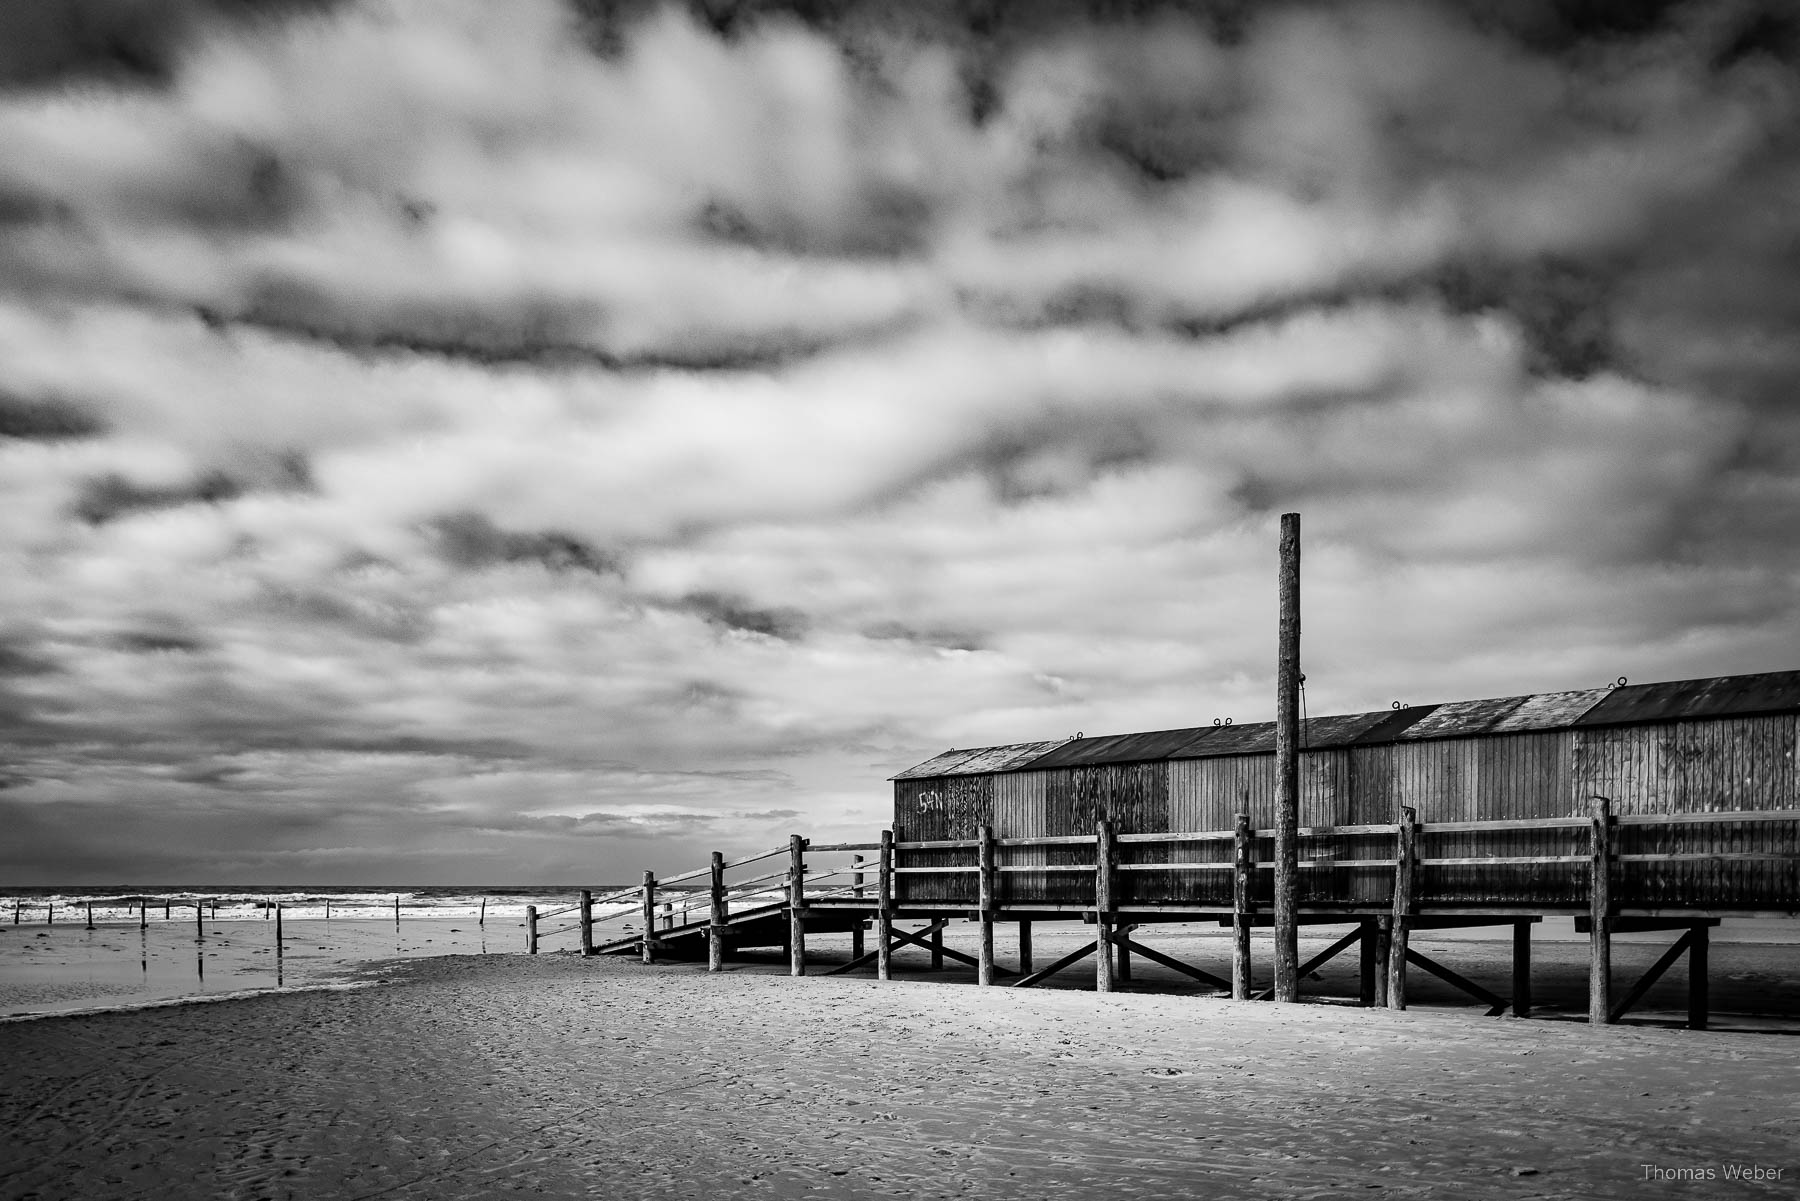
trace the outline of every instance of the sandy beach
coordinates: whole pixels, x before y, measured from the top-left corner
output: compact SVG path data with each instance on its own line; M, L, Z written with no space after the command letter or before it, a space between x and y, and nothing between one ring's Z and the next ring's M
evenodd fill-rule
M1419 1007L1400 1014L1319 1004L1280 1007L1161 992L980 989L909 966L905 978L781 977L773 957L711 976L698 966L559 955L428 958L371 968L362 987L2 1024L0 1195L10 1199L128 1198L845 1197L1646 1197L1793 1196L1800 1171L1800 1041L1776 1035L1483 1018L1468 1008ZM1739 1167L1781 1172L1775 1179L1732 1179ZM1664 1173L1698 1169L1715 1178L1687 1181Z

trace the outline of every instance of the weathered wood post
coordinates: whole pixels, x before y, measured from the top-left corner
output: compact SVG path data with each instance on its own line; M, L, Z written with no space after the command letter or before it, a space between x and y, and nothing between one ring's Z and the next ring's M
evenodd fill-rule
M930 968L934 971L941 971L944 965L943 944L943 926L934 926L929 935L930 957Z
M1029 975L1033 969L1033 958L1031 921L1021 919L1018 923L1018 955L1020 975Z
M1688 952L1688 1025L1690 1029L1703 1030L1707 1028L1709 1013L1709 926L1697 925L1691 928Z
M1521 1018L1529 1016L1532 1005L1531 986L1532 922L1522 920L1513 922L1512 987L1512 1000L1511 1007L1513 1016Z
M284 956L284 946L282 918L282 908L278 902L274 908L274 931L276 956L278 960Z
M164 907L164 919L165 921L169 920L171 915L169 898L165 898Z
M1096 961L1096 991L1102 993L1113 992L1114 980L1111 935L1113 901L1113 868L1116 852L1110 819L1102 817L1096 821L1095 875Z
M331 917L331 903L329 899L325 900L324 915L325 920L329 921Z
M537 909L535 905L526 905L527 948L528 954L534 955L538 953Z
M725 894L725 860L722 852L713 851L710 860L709 897L708 972L722 972L724 964L728 912Z
M54 913L54 901L47 901L46 920L46 925L52 925Z
M894 890L893 883L893 832L885 828L881 833L878 853L876 934L877 942L877 980L891 980L892 927Z
M1613 855L1613 825L1610 799L1596 796L1592 798L1590 889L1590 955L1589 1024L1607 1024L1611 1022L1610 922L1611 910L1611 870Z
M580 893L579 926L580 930L581 952L584 957L594 955L593 938L593 895L591 889L582 889Z
M21 924L22 912L22 899L15 897L15 908L13 922L15 926Z
M656 881L653 871L645 870L643 878L642 890L643 894L641 915L642 929L640 942L641 962L647 965L654 964L656 940L655 933L655 903Z
M853 854L852 859L852 891L855 898L860 901L864 896L864 875L862 871L863 859L862 854ZM852 960L861 959L865 952L863 925L860 918L852 931L852 941L851 956Z
M1389 1006L1389 977L1392 947L1392 918L1391 914L1375 917L1374 970L1374 991L1372 1003L1374 1007L1385 1008Z
M394 918L397 929L401 921L401 899L397 894L394 899Z
M486 900L485 896L481 898L478 913L478 927L485 927L485 912Z
M1376 943L1376 926L1372 919L1366 917L1359 919L1359 1003L1365 1007L1372 1007L1375 1001Z
M86 929L91 931L95 929L93 917L93 910L92 901L86 902Z
M146 930L148 925L147 910L147 901L140 901L140 930Z
M205 912L203 902L196 901L196 937L197 941L203 941L205 936L204 925L204 916Z
M1276 723L1276 768L1277 772L1274 875L1274 1001L1291 1003L1298 1000L1297 843L1299 796L1298 753L1299 749L1300 611L1300 514L1290 513L1281 515Z
M1250 997L1252 978L1250 942L1252 913L1253 857L1250 819L1248 813L1238 813L1234 835L1232 984L1232 999L1244 1000Z
M978 874L979 944L977 970L977 984L983 986L992 985L994 979L995 860L994 836L990 825L980 827L978 851Z
M1416 809L1402 806L1397 829L1395 878L1388 959L1387 1002L1389 1009L1406 1009L1407 946L1409 938L1410 916L1414 909L1416 881Z
M790 836L789 911L790 976L798 977L806 975L804 918L805 912L805 872L804 853L807 839L797 834Z

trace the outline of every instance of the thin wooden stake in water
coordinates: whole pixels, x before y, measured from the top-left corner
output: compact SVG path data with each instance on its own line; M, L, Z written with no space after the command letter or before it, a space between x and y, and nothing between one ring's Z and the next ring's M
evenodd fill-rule
M18 926L21 922L22 912L22 900L15 899L15 910L13 924Z
M727 912L725 896L725 860L722 851L711 852L709 889L710 911L710 923L708 933L708 972L719 972L723 970L727 927Z
M484 927L485 923L485 912L486 900L485 896L481 898L478 919L478 927Z
M394 901L394 918L397 929L400 924L401 918L401 899L397 894Z
M1288 1003L1297 1002L1299 991L1297 926L1299 754L1300 606L1300 514L1282 514L1279 554L1279 611L1275 749L1277 773L1274 875L1274 1001Z
M877 980L891 980L893 882L893 831L882 830L878 854L876 931L877 943Z
M147 929L148 922L147 915L147 902L140 901L140 930Z
M806 841L801 835L790 835L790 866L789 927L790 975L797 977L806 975L804 914L805 910L805 872L804 853Z
M167 898L165 898L164 909L164 917L165 921L170 919L170 903Z
M203 902L196 900L196 941L203 941L205 936L204 925L205 906Z
M93 910L92 901L86 903L86 929L91 931L95 929L93 917Z
M534 955L538 953L537 910L535 905L526 905L527 953Z
M274 921L275 947L277 958L282 958L284 953L283 942L282 909L278 902L274 907Z
M47 902L46 922L47 926L53 924L54 902Z

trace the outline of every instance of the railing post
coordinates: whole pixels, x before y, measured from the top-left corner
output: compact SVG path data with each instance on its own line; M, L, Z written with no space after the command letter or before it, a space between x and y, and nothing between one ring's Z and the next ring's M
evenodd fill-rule
M580 895L580 912L579 916L580 926L581 952L584 957L594 954L593 941L593 895L591 889L582 889Z
M988 986L993 984L995 963L994 948L995 888L995 848L992 827L986 824L980 828L978 852L978 900L979 916L978 985Z
M864 875L861 869L864 861L862 854L854 854L852 858L853 872L852 876L853 896L860 901L864 896ZM865 952L864 939L864 932L859 910L859 917L856 925L852 932L852 943L851 956L852 960L861 959Z
M1611 915L1611 869L1614 851L1613 843L1614 833L1610 799L1596 796L1592 798L1590 892L1590 953L1589 1024L1608 1024L1612 1021L1611 1008L1610 937Z
M725 879L724 854L715 850L711 855L710 868L710 924L708 932L708 972L718 972L723 971L727 913L725 897Z
M1110 939L1113 903L1113 863L1115 852L1112 824L1106 817L1096 820L1095 872L1096 964L1096 991L1102 993L1113 992L1113 949Z
M1397 832L1395 878L1387 970L1387 1006L1393 1009L1404 1009L1406 1005L1406 958L1411 914L1415 905L1416 873L1416 809L1402 806Z
M805 873L804 852L807 842L801 835L790 835L789 902L789 929L790 975L797 977L806 975L804 918L805 904Z
M885 828L881 833L878 855L876 932L877 944L877 980L891 980L891 963L893 887L893 832Z
M1249 814L1238 813L1234 835L1232 983L1232 999L1243 1000L1250 998L1252 982L1252 969L1250 949L1253 874L1252 841Z
M527 947L528 954L534 955L538 953L537 910L535 905L526 905Z
M642 923L641 950L641 962L647 965L655 964L655 908L656 880L653 872L647 869L644 873L642 888L643 893L641 919Z

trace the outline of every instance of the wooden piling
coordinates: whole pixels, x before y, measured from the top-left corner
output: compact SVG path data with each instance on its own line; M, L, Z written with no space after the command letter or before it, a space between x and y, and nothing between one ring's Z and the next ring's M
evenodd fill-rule
M977 971L977 983L981 986L993 985L995 963L994 940L996 856L992 826L984 825L979 830L978 860L979 945Z
M725 892L725 858L722 852L711 852L709 889L708 972L721 972L724 965L728 913Z
M331 903L329 899L326 899L324 907L324 920L329 921L331 917Z
M196 941L203 941L205 936L204 923L205 910L204 902L196 900Z
M804 855L806 840L800 834L790 835L789 955L790 975L797 977L806 975L804 914L805 910L805 870Z
M1392 919L1390 915L1383 915L1375 918L1374 959L1374 989L1372 1005L1379 1008L1386 1008L1389 1004L1389 978L1392 944Z
M591 889L581 889L579 915L581 952L584 957L594 955L593 932L593 895Z
M170 919L170 904L169 900L165 898L164 909L164 920L166 921Z
M1114 904L1113 891L1113 870L1116 854L1112 823L1105 817L1096 820L1095 896L1096 942L1096 992L1109 993L1114 989L1113 950L1110 938Z
M1613 825L1610 799L1594 796L1591 822L1590 845L1590 953L1589 1020L1592 1025L1607 1024L1613 1020L1611 1010L1610 930L1611 924L1611 869L1613 854Z
M1532 922L1520 920L1513 923L1512 955L1511 1008L1513 1016L1522 1018L1529 1016L1532 1006L1531 985Z
M877 870L877 903L876 922L877 954L877 979L883 981L891 980L892 909L894 892L893 883L893 834L891 829L881 830Z
M21 924L22 912L22 900L15 898L15 909L13 923L15 926Z
M1114 945L1117 958L1115 966L1115 981L1128 984L1132 978L1132 957L1130 948L1125 942L1115 942ZM1137 927L1133 925L1120 925L1115 928L1116 935L1123 937L1129 936Z
M47 902L46 919L46 925L52 925L54 913L54 902Z
M401 921L401 898L396 894L394 901L394 918L397 929Z
M1033 958L1031 921L1021 919L1018 923L1018 955L1020 975L1029 975L1033 969Z
M930 968L934 971L942 971L944 966L943 941L943 934L941 926L932 929L929 936L930 956Z
M1253 863L1249 814L1239 812L1236 816L1236 827L1234 835L1232 993L1233 999L1244 1000L1250 997L1252 972L1250 945L1252 902Z
M538 954L537 906L533 905L526 905L527 953L533 955Z
M1359 923L1359 1003L1365 1007L1373 1007L1375 1003L1376 985L1376 955L1377 927L1373 919L1363 918Z
M140 929L143 930L147 929L148 922L147 913L147 901L140 901Z
M486 900L485 896L481 898L478 913L478 927L484 927L485 923L485 912Z
M278 902L274 908L274 928L276 957L279 961L284 955L284 942L281 907Z
M1416 809L1402 806L1397 829L1396 862L1388 956L1387 1006L1393 1009L1406 1009L1407 951L1416 884Z
M1299 772L1300 588L1300 514L1291 512L1280 517L1279 610L1275 750L1277 772L1274 873L1274 1001L1290 1003L1298 1001L1298 922L1297 917Z
M1697 925L1691 929L1688 951L1688 1025L1690 1029L1703 1030L1707 1028L1709 1016L1709 928L1705 925Z
M656 881L653 871L646 870L643 877L641 918L642 930L640 942L641 962L646 965L655 964L655 901Z
M864 874L861 869L864 862L862 854L854 854L852 858L852 893L856 899L861 900L864 896ZM851 959L856 960L861 959L865 953L863 924L859 921L852 932L852 942Z
M86 929L91 931L96 928L94 922L92 901L86 902Z

